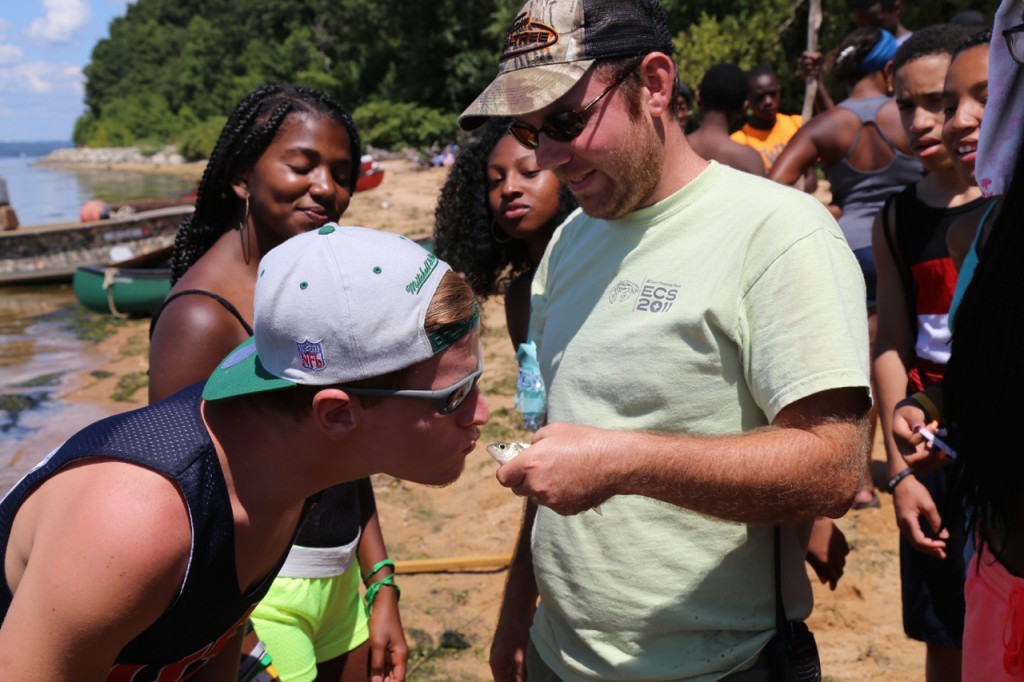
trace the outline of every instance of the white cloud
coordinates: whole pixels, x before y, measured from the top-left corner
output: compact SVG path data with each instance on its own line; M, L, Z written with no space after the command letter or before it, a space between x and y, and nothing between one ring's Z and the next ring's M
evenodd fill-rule
M35 61L6 67L0 66L0 93L17 94L52 94L56 95L67 94L77 98L82 90L81 85L84 78L79 68L67 65Z
M8 66L13 65L19 62L23 56L23 52L20 48L10 45L0 44L0 66Z
M43 5L46 15L42 18L34 19L26 31L30 38L47 43L63 44L71 42L75 38L78 31L86 26L91 16L91 11L87 3L82 0L43 0Z

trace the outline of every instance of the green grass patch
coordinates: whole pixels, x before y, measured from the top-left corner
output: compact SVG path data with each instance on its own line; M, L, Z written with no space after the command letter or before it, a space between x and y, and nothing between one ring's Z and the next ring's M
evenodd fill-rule
M148 386L148 374L145 372L132 372L121 377L118 381L114 391L111 395L112 400L120 402L131 402L134 398L134 394L140 389Z
M99 380L107 379L115 375L113 372L106 370L95 370L88 373L93 377Z
M108 338L128 322L124 319L90 312L81 307L74 312L69 322L69 329L77 339L97 343Z
M49 399L48 393L33 393L31 394L0 394L0 409L15 415L23 411L34 408Z
M448 677L446 671L439 671L435 666L440 660L456 656L462 651L469 649L473 646L467 636L457 630L446 630L441 634L437 646L433 645L430 635L420 630L412 629L406 629L406 637L411 640L409 656L407 681L445 679L449 682L456 682ZM439 673L444 676L439 678Z
M129 356L148 355L149 349L149 343L147 338L141 335L135 335L130 337L125 345L120 351L121 357Z
M59 385L64 372L56 372L37 376L15 385L15 388L49 387Z
M17 427L21 413L35 408L50 399L49 394L42 392L27 394L0 394L0 412L7 412L7 419L0 421L0 433L5 432Z

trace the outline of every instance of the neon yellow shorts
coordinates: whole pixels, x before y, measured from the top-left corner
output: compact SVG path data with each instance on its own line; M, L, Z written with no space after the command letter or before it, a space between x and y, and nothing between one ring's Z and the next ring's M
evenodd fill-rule
M257 634L264 643L283 682L310 682L316 679L316 665L336 658L353 650L369 639L369 629L359 592L360 567L356 562L342 574L331 578L302 578L278 577L251 616Z

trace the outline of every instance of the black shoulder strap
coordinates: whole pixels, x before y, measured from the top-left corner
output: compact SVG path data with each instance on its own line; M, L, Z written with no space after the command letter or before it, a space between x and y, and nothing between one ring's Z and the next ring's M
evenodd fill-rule
M895 241L896 225L890 226L890 210L894 211L898 194L893 194L886 199L881 213L883 232L887 246L899 273L901 279L908 312L908 320L912 333L916 333L917 328L916 313L916 299L915 286L908 266L904 261Z
M783 602L782 587L781 564L781 529L780 524L775 524L774 529L774 578L776 609L776 636L780 636L784 638L788 641L789 636L788 619Z
M240 314L236 307L224 298L214 293L208 291L196 289L190 289L177 292L167 297L162 303L152 318L149 333L151 339L155 326L160 315L166 306L172 301L180 297L187 295L202 295L210 298L216 301L238 320L238 321L249 336L253 336L253 329Z

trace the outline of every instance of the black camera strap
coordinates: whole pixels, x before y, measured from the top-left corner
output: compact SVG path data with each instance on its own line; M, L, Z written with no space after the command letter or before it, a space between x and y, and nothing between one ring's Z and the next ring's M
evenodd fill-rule
M774 572L775 592L776 614L776 636L781 637L788 642L791 637L790 629L783 602L781 570L781 532L779 523L774 525Z

